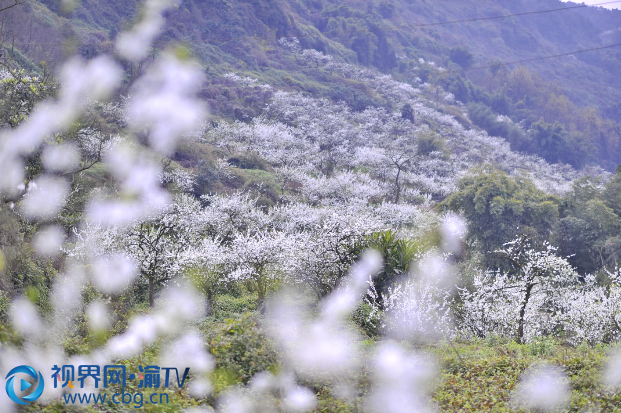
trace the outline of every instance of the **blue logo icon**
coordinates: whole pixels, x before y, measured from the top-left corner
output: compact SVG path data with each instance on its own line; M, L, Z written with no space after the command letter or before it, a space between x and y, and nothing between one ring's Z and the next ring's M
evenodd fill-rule
M27 405L40 397L44 389L44 380L42 375L39 371L37 377L37 371L31 367L22 365L11 370L6 377L6 392L11 400L18 404ZM24 373L36 380L38 379L38 384L34 392L21 398L16 395L14 381L15 375L19 373ZM32 385L21 378L20 387L20 391L24 391L30 388Z

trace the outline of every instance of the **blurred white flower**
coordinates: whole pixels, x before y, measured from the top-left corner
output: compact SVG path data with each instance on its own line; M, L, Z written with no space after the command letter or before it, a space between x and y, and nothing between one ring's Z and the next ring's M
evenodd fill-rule
M54 306L55 314L55 321L54 326L58 331L55 332L63 331L73 319L75 312L82 307L82 293L85 281L85 277L81 266L70 264L67 267L64 273L57 276L52 290L51 299Z
M197 320L205 316L207 304L203 296L196 291L192 286L185 284L167 289L164 294L158 305L160 311L173 325L166 326L171 331L175 331L179 329L181 323L193 320Z
M235 388L224 393L218 400L218 412L223 413L255 413L255 402L245 393L238 389Z
M446 288L454 287L456 280L454 270L444 257L438 254L430 253L421 258L416 268L416 273L418 280L425 283L429 283Z
M120 292L124 289L137 277L138 273L136 263L129 257L120 253L99 257L93 262L92 269L92 280L94 285L101 291L108 294L115 294Z
M460 252L462 247L462 242L467 232L467 224L463 218L453 213L449 213L443 218L440 230L442 237L442 249L446 252L456 254Z
M197 398L204 398L208 396L212 393L213 387L210 382L210 381L204 378L196 378L191 381L189 385L188 392L192 397Z
M275 388L276 380L275 376L269 371L263 371L254 375L250 381L249 388L253 391L260 393L266 393L271 391Z
M14 301L11 307L11 321L16 330L22 335L34 337L39 336L42 332L42 323L36 308L32 302L25 298L19 298Z
M555 409L562 408L568 403L571 392L568 379L566 375L560 368L552 366L545 366L541 367L536 367L527 372L518 385L514 397L515 402L520 406L524 406L531 409L551 410Z
M310 411L316 407L317 402L315 394L307 388L299 386L293 386L287 390L284 396L283 404L288 412L299 413Z
M25 188L23 183L25 176L25 168L22 160L18 158L14 157L13 150L9 150L2 145L9 140L0 138L0 194L4 195L13 196L18 192L22 192Z
M181 375L185 368L190 367L191 371L196 374L207 373L211 372L215 367L215 361L212 355L208 352L202 336L196 331L190 330L172 344L166 347L161 351L160 356L162 365L166 365L172 367L177 367Z
M193 407L183 410L182 413L214 413L215 411L212 407L208 406L204 407Z
M388 342L379 345L374 358L374 375L373 386L367 402L369 411L375 413L420 413L433 411L430 401L426 393L436 370L435 366L430 360L415 354L408 353L403 348L392 342Z
M60 145L49 145L44 148L41 157L44 167L51 172L68 172L75 169L78 165L80 161L80 153L76 146L72 144L62 144Z
M333 322L341 321L351 313L362 298L368 287L368 283L369 277L375 275L381 269L382 263L382 258L379 252L375 250L367 250L363 255L359 261L354 264L351 270L347 281L342 288L337 289L321 303L321 307L326 320Z
M58 256L61 252L62 245L66 236L62 228L56 225L50 225L52 226L47 226L37 231L33 237L32 242L34 248L37 253L43 255L43 256L54 257Z
M21 210L26 218L31 219L51 219L58 215L65 203L70 190L69 185L66 180L54 177L44 176L37 179L29 184L28 192L25 196L21 204Z
M133 85L131 92L131 98L126 109L129 123L136 131L147 130L150 145L160 153L167 155L173 150L177 139L182 136L190 134L196 130L201 128L207 114L207 108L205 103L194 97L204 81L204 74L200 67L194 63L180 60L170 53L165 53L150 70Z
M116 46L118 53L125 59L132 61L139 61L145 58L150 51L151 45L155 38L160 32L165 22L162 13L168 8L174 5L177 1L169 0L147 0L144 4L143 18L129 31L119 34Z
M107 356L111 359L131 357L139 354L142 349L142 344L136 336L125 334L124 335L116 336L110 339L107 344Z
M74 118L80 113L74 109L78 106L86 107L81 102L87 97L94 100L101 100L106 98L114 91L121 81L123 76L123 69L110 56L102 55L88 61L75 57L68 61L63 67L59 76L60 82L62 86L60 94L62 107L67 113L74 112L74 115L68 115L68 120Z
M613 387L617 387L621 386L621 351L617 351L612 354L609 361L608 361L604 375L604 382L608 385Z
M329 377L334 378L347 377L353 373L358 366L359 361L358 335L346 326L346 319L354 310L357 303L361 301L368 286L367 280L381 268L381 257L377 251L368 251L363 254L362 259L354 265L342 287L335 291L321 303L322 312L317 320L310 321L311 316L300 308L300 301L294 297L283 294L269 306L269 314L274 326L271 332L285 350L285 355L296 373L306 377L323 378Z
M171 201L169 194L164 190L158 188L148 194L143 202L139 200L95 200L89 203L86 209L88 220L97 223L106 227L112 227L117 226L124 227L134 223L149 214L162 209L169 205Z
M108 329L110 325L109 313L106 304L101 301L97 301L90 303L86 311L89 327L92 331L99 332L104 331Z

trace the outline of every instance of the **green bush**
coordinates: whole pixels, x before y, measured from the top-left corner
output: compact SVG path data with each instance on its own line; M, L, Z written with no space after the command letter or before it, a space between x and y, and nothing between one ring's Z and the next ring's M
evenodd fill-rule
M266 370L273 370L277 368L277 354L275 348L261 329L255 317L248 313L238 318L225 320L224 324L218 329L209 329L206 334L210 351L216 359L217 363L216 375L220 376L233 377L237 383L248 383L254 374ZM233 381L227 379L226 382Z
M552 355L555 351L556 345L555 341L551 338L545 337L527 344L526 349L529 354L535 356L548 356Z
M438 137L435 133L429 133L418 137L417 148L417 153L420 155L428 155L433 152L439 152L444 153L446 150L446 148L443 140Z
M367 303L361 303L356 309L352 315L352 320L365 334L371 338L378 337L380 333L381 317L381 312L377 311L373 312L373 307Z
M229 294L225 294L223 295L217 295L212 304L212 315L217 319L231 318L248 312L256 311L256 297L249 294L242 295L237 297Z
M231 157L226 161L233 166L242 169L250 169L269 170L269 165L262 159L256 154L252 153L247 154L239 155Z
M8 320L10 308L10 301L8 296L5 291L0 291L0 323L5 324Z

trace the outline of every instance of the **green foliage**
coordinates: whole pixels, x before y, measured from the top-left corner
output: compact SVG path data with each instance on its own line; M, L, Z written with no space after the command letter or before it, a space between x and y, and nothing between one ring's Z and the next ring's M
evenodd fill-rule
M329 97L335 101L343 101L355 111L362 111L369 107L374 107L379 105L366 93L346 84L338 83L329 88Z
M504 243L521 235L528 235L537 242L541 242L549 239L559 217L559 201L556 197L546 194L534 186L529 180L519 177L512 178L502 171L493 171L489 172L481 171L481 173L463 178L458 185L458 191L447 199L442 206L453 211L463 213L469 224L469 240L476 243L481 251L486 252L493 251L501 247ZM496 259L489 253L486 258L488 264L496 263Z
M268 170L269 166L258 154L252 153L248 153L246 154L242 154L230 157L227 161L232 166L242 169L251 169Z
M395 6L393 3L383 0L379 2L378 9L378 10L382 17L388 19L393 17Z
M417 155L428 155L433 152L438 152L443 153L446 151L446 147L444 141L433 132L424 134L417 137Z
M0 272L0 290L4 290L11 296L24 294L45 313L50 312L50 304L48 300L49 291L56 273L51 261L36 256L30 245L25 242L25 234L16 214L3 205L0 209L0 247L5 258L4 271Z
M568 145L566 141L566 135L563 126L557 122L553 124L547 123L542 118L537 122L532 124L530 128L530 134L534 144L538 149L537 153L549 162L556 163L563 158L568 159L562 155Z
M407 103L402 107L401 111L401 115L402 119L404 119L408 120L413 123L415 122L414 112L412 106L408 103Z
M621 159L618 150L619 133L610 122L602 119L590 108L579 108L557 89L524 67L519 67L509 73L500 74L500 69L494 68L494 77L497 87L493 93L488 93L471 81L456 75L449 78L449 90L459 100L468 104L468 114L473 123L493 136L500 136L510 142L512 149L536 154L553 163L558 162L566 163L578 168L588 164L596 163L611 168L611 162L618 163ZM528 135L516 124L521 122L524 126L530 125ZM514 122L508 122L507 118L499 121L498 114L506 115ZM598 135L602 139L593 139Z
M257 205L259 206L270 207L275 205L279 200L282 193L282 189L276 179L276 177L272 172L256 169L247 169L240 172L238 176L242 177L244 180L243 188L254 192L258 194Z
M442 366L441 379L433 395L434 400L441 412L504 412L515 411L511 401L513 390L522 376L530 366L544 363L558 366L566 372L569 377L572 391L570 405L567 411L573 412L592 411L620 412L621 395L608 389L601 381L601 371L607 359L608 348L579 348L575 349L559 346L551 340L543 340L535 346L510 343L499 343L491 347L478 345L477 343L455 344L456 350L461 356L457 358L455 351L447 345L431 350L437 354Z
M553 338L543 338L539 339L525 345L527 353L533 356L541 356L548 357L554 354L556 349L556 344Z
M249 312L253 312L257 310L257 301L255 296L251 294L246 293L236 297L230 294L225 294L217 295L214 301L211 303L212 307L212 314L214 318L218 320L235 318Z
M509 142L514 150L525 150L529 149L527 137L525 133L513 123L505 121L498 120L498 115L493 112L492 109L483 103L469 103L467 107L469 116L472 122L477 126L487 131L489 135L503 137Z
M48 79L28 74L23 70L10 70L10 77L0 81L0 122L8 124L12 128L17 126L25 120L31 112L35 104L49 96L54 91L54 87Z
M207 159L199 160L198 167L198 172L196 181L197 187L197 195L210 193L214 192L218 189L222 188L220 177L217 171L214 163Z
M11 303L9 298L6 292L0 290L0 323L3 324L7 323L9 316L10 307Z
M618 234L621 229L621 211L616 201L621 198L621 187L619 183L619 173L616 173L605 187L598 179L586 178L578 180L574 183L572 190L565 198L559 228L559 247L562 254L569 256L569 261L582 273L594 273L605 268L612 271L621 260L621 239Z
M369 304L364 302L359 304L352 315L352 321L369 337L374 338L379 337L382 313L374 310L374 308Z
M81 354L88 354L93 348L86 337L83 337L77 334L73 334L64 338L62 344L64 351L67 356L71 356Z
M621 164L617 166L615 173L607 184L604 192L603 197L607 206L613 209L614 213L619 216L621 216Z
M449 50L449 57L451 61L461 66L462 68L466 69L472 66L474 62L474 55L465 47L463 46L454 47Z
M399 238L395 232L389 230L378 232L370 235L367 240L367 246L377 250L382 255L384 266L381 272L373 278L374 287L380 296L378 298L378 304L382 305L382 296L394 283L398 281L401 275L408 272L413 261L430 246L427 242L420 240L405 239Z
M328 391L326 391L319 394L318 402L317 407L315 411L323 413L355 413L360 411L355 403L343 399L337 398Z
M212 329L206 332L209 349L216 359L218 369L222 372L227 372L225 376L232 375L237 383L247 383L253 375L261 371L277 369L277 354L272 344L260 328L257 320L254 315L247 313L238 318L225 320L223 325L217 330Z
M508 340L503 337L495 333L491 333L493 334L488 334L485 338L485 344L489 347L495 347L500 345L501 344L507 344Z

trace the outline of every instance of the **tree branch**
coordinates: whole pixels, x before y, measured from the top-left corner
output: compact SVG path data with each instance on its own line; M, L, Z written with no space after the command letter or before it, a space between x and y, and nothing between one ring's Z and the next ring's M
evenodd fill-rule
M25 3L28 0L14 0L14 3L11 5L1 8L0 7L0 12L2 12L9 9L21 4Z

